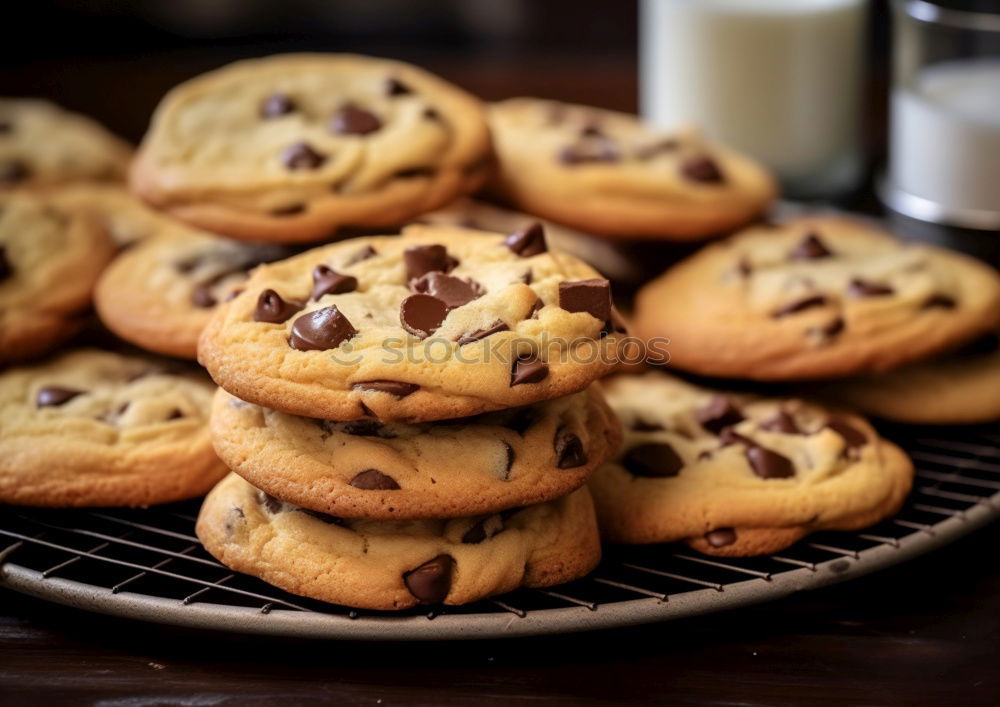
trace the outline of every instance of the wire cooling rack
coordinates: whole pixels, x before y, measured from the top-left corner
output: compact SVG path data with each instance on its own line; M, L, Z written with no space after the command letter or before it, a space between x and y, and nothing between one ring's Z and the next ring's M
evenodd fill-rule
M900 514L860 533L817 533L778 554L750 559L712 558L678 545L609 547L601 566L585 579L549 589L523 590L465 606L416 609L397 613L355 610L291 595L254 578L227 570L204 551L193 532L198 502L140 510L117 509L61 511L0 507L0 585L31 595L90 610L163 623L262 634L369 640L484 638L589 630L667 620L742 606L841 581L911 558L954 540L1000 515L1000 425L964 428L887 428L882 431L908 450L918 469L913 493Z

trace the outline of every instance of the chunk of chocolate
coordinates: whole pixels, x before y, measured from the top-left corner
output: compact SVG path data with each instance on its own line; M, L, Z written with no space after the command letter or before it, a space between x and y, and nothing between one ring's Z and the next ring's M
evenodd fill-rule
M684 462L674 449L668 444L660 442L640 444L628 449L622 459L622 466L632 475L640 477L672 477L677 475L684 466Z
M461 539L462 544L478 544L484 541L486 537L485 523L486 519L481 519L464 533Z
M311 300L317 300L328 294L341 294L357 290L358 281L355 277L339 273L322 264L315 267L312 273L314 285L310 296Z
M357 334L357 331L335 305L299 316L294 322L289 340L291 347L301 351L310 350L326 350L336 348Z
M531 257L546 252L547 250L544 228L541 223L535 222L505 238L504 243L512 252L521 257Z
M496 333L509 330L507 324L500 320L498 320L486 328L477 330L470 333L464 334L458 339L458 344L461 346L480 340Z
M329 525L343 526L344 522L341 518L314 510L305 508L297 508L296 510L323 522Z
M587 463L587 456L580 438L565 426L560 426L556 431L553 444L558 468L563 469L578 467Z
M376 131L382 127L382 123L375 114L352 104L347 104L335 113L330 123L330 128L333 133L338 134L366 135Z
M316 169L323 165L327 159L326 156L318 152L304 142L300 142L287 147L282 156L283 164L290 170L294 171L310 169Z
M419 601L424 604L430 604L439 603L445 600L450 590L455 561L450 555L442 554L412 570L402 574L403 581L409 592Z
M728 397L721 395L715 395L707 405L697 411L696 419L703 428L714 434L718 434L725 428L740 423L744 418L743 414Z
M408 95L412 93L411 89L404 83L395 77L391 77L386 80L385 87L386 95L395 97L396 96Z
M483 295L482 287L476 282L469 280L464 280L436 271L432 271L411 282L411 288L414 292L428 294L443 301L449 310L462 306Z
M7 280L13 273L13 269L9 261L6 252L6 248L0 244L0 281Z
M509 473L512 467L516 457L516 454L514 448L506 442L501 442L505 448L506 462L504 480L509 479Z
M267 98L261 105L260 113L263 118L276 118L293 112L296 108L295 102L288 96L282 93L274 93Z
M14 184L26 180L31 174L31 169L25 162L15 159L0 162L0 184Z
M85 392L81 390L67 388L56 386L48 386L39 390L36 397L36 407L56 406L60 406Z
M737 536L735 530L731 528L718 528L705 534L705 539L709 545L715 548L719 548L731 545L736 542Z
M302 308L301 304L297 302L284 300L278 293L271 289L266 289L259 295L254 313L254 321L270 323L283 323Z
M809 333L818 335L823 339L830 339L843 332L846 326L844 319L841 317L836 317L829 323L821 327L815 327L808 330Z
M426 294L413 294L404 299L400 307L400 321L403 328L410 333L421 338L426 338L435 332L443 322L448 312L448 307L444 301L436 297Z
M275 514L281 511L283 507L283 502L263 491L258 491L258 503L262 506L271 514Z
M827 298L822 295L815 295L794 301L775 310L771 314L772 318L778 319L793 314L813 308L825 306L827 303Z
M407 282L414 280L430 272L438 272L449 273L459 262L449 255L444 245L422 245L408 248L404 251L404 260Z
M789 459L778 453L757 444L746 448L746 457L754 473L762 479L785 478L794 476L795 472L794 466Z
M833 418L825 425L842 437L847 448L852 449L856 449L861 447L868 443L868 436L862 431L853 426L845 420L840 418Z
M804 237L792 250L789 254L789 259L794 261L803 260L810 260L830 257L833 255L816 233L808 233Z
M684 160L681 166L681 171L684 176L693 181L704 183L718 184L724 181L724 177L716 162L710 157L706 155L695 155Z
M388 393L394 396L399 400L419 390L420 386L416 384L390 380L373 380L364 382L355 383L352 387L356 390Z
M524 354L513 361L510 384L510 388L522 384L538 383L546 378L548 374L548 365L539 359L533 354Z
M399 484L391 477L375 469L367 469L354 476L349 483L353 487L364 490L396 490L400 489Z
M217 300L211 290L213 283L209 282L200 284L193 289L191 296L191 301L193 305L199 308L209 308L213 307L217 304Z
M185 416L183 412L178 408L174 408L168 416L167 416L166 420L171 421L179 419L183 419Z
M559 285L559 306L563 309L570 312L585 312L602 321L608 321L611 316L611 294L609 281L602 278L594 278L586 280L562 282Z
M857 298L888 296L894 294L894 289L888 285L867 281L860 278L853 278L848 285L847 292L849 296Z
M951 296L943 294L934 294L927 299L923 304L921 309L931 309L935 308L950 309L954 309L958 306L956 300Z
M800 431L793 417L787 411L780 410L772 416L760 424L762 429L770 431L788 434L799 434Z

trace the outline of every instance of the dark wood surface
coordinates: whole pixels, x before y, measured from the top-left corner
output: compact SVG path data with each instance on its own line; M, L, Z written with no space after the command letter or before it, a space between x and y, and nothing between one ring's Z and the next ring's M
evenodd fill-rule
M621 703L804 704L1000 704L1000 567L997 560L1000 526L995 524L930 555L867 577L764 605L681 621L591 634L469 643L367 644L232 636L153 625L85 613L0 591L0 704L105 703L115 705L260 705L277 703L398 704Z

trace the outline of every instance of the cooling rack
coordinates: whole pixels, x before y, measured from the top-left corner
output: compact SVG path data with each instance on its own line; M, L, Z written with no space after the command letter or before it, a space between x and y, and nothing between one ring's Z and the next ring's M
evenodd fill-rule
M601 566L585 579L549 589L522 590L466 606L416 609L399 613L363 611L322 603L288 594L254 578L229 571L204 551L193 532L198 502L138 510L117 509L61 511L0 507L0 585L35 596L97 612L184 626L272 635L365 640L403 640L489 638L590 630L675 619L769 600L861 575L913 557L954 540L1000 515L1000 425L960 428L884 428L881 432L906 448L917 466L914 490L900 514L860 533L817 533L778 554L750 559L712 558L678 545L608 548Z

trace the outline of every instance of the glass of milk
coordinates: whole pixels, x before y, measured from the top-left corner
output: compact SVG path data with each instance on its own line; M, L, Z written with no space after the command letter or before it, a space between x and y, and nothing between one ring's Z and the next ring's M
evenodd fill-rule
M1000 2L980 3L989 11L975 12L958 10L923 0L893 0L894 73L891 106L889 175L883 189L883 198L893 210L919 220L974 229L1000 230Z
M640 28L641 110L644 118L666 130L690 123L702 128L708 136L756 157L777 172L786 196L803 198L836 196L858 186L862 169L859 123L863 45L867 8L864 0L642 0Z

